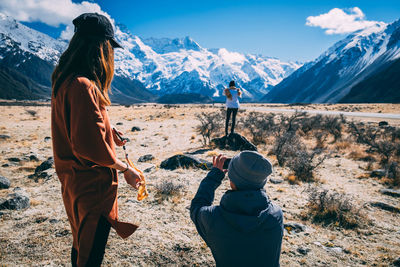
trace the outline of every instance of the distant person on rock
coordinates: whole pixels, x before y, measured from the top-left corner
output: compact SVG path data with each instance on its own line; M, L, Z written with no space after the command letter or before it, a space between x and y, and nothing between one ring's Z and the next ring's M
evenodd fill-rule
M74 19L75 31L67 49L61 56L52 76L52 87L51 118L53 149L56 172L61 183L62 196L66 212L70 223L73 240L71 259L72 266L100 266L102 262L108 237L112 226L122 238L128 237L137 229L136 225L118 221L117 195L118 181L117 170L121 171L128 184L135 188L140 186L140 174L134 169L116 158L115 145L122 146L126 142L117 138L116 131L111 129L106 106L110 105L110 100L108 95L114 71L114 49L121 47L115 40L112 25L106 17L95 13L85 13Z
M272 164L259 153L252 151L243 151L231 159L227 170L223 168L226 158L220 155L213 159L213 167L207 176L203 179L195 196L191 203L190 214L198 232L210 248L217 266L249 266L253 267L260 266L279 266L279 262L283 232L283 216L281 208L269 199L264 188L267 178L272 173ZM219 205L213 207L214 193L224 178L226 172L228 172L231 190L226 191L222 197Z
M224 94L226 97L226 105L227 111L226 115L225 132L226 137L228 135L228 131L229 121L232 114L232 118L231 133L234 133L234 130L236 121L236 117L238 110L240 106L239 101L239 97L241 97L242 91L238 88L236 88L235 81L231 80L229 84L229 88L224 89Z

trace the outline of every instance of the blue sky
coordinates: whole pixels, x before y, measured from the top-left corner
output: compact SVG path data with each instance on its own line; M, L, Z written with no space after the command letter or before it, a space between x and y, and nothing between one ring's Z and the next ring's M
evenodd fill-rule
M307 61L312 60L337 41L345 37L349 32L337 29L343 29L343 23L368 25L368 23L381 22L390 23L400 18L400 0L371 1L367 0L340 0L336 1L324 0L277 0L273 1L247 0L219 0L183 1L179 0L157 1L150 0L146 1L99 0L91 2L91 8L99 8L119 23L125 24L132 33L144 37L179 37L190 36L202 46L208 48L219 48L224 47L232 51L261 54L287 60ZM52 19L37 24L38 20L43 20L44 14L25 19L25 23L57 37L65 28L64 23L69 19L65 12L59 16L64 18L58 25ZM359 16L352 22L338 22L338 26L333 26L329 35L326 31L326 25L331 25L332 21L341 19L341 12L349 16ZM0 13L8 9L12 15L12 5L0 4ZM306 25L307 19L311 16L316 18ZM26 12L38 13L43 11L27 10ZM52 0L66 3L71 0ZM353 29L351 25L345 25L345 29ZM72 1L77 4L84 5L81 1ZM51 0L34 0L40 2L45 2ZM324 14L329 14L324 17L317 17ZM328 13L335 8L336 12ZM79 12L73 8L71 12ZM58 26L48 26L49 23Z

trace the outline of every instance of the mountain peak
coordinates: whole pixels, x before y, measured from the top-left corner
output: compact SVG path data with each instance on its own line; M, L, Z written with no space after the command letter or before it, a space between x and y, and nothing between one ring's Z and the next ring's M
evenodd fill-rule
M201 46L190 37L188 36L187 36L183 38L173 38L175 39L167 38L153 38L155 37L147 38L142 40L145 44L149 46L156 52L160 54L163 54L173 52L178 52L182 49L187 50L201 51Z

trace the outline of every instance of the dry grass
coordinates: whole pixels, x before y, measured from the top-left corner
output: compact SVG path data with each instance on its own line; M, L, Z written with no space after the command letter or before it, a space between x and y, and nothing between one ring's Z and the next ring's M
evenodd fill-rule
M138 223L141 227L125 241L111 231L103 266L215 266L212 254L200 237L189 217L188 208L201 180L208 172L192 168L169 171L157 168L161 161L176 154L204 149L196 131L197 122L196 115L202 112L220 112L220 105L183 105L166 107L152 104L148 105L134 105L129 108L111 105L109 112L112 123L123 122L118 127L131 141L127 147L131 159L142 170L156 165L156 170L145 173L150 196L142 202L136 201L136 192L128 187L121 175L119 189L119 213L121 220ZM17 186L26 190L31 200L31 207L21 211L5 211L0 218L0 265L13 266L68 266L72 239L69 226L61 198L60 185L56 177L37 183L27 178L33 168L52 154L50 142L43 142L44 137L50 136L50 107L35 107L39 118L35 120L20 107L0 107L0 113L4 115L0 121L1 134L11 135L10 139L0 141L0 164L9 163L6 158L28 156L32 151L40 158L39 162L24 162L20 165L12 165L0 169L0 175L8 177L12 184L10 189L0 190L0 198L6 198ZM389 265L400 253L400 241L396 237L398 215L376 209L364 209L373 224L365 226L361 231L332 226L332 228L310 220L301 222L301 212L307 211L308 198L305 190L311 185L307 183L290 184L287 178L291 171L285 166L275 166L274 178L285 179L281 184L266 183L266 191L271 200L282 207L286 221L300 222L307 225L311 230L304 233L285 235L281 258L281 266L334 266ZM365 171L366 162L354 161L344 154L354 148L350 147L323 162L314 174L318 178L325 181L324 188L341 192L351 196L355 203L363 204L369 201L386 201L389 197L381 195L378 189L383 186L374 179L355 179ZM216 150L194 155L208 161L213 154L223 153L232 158L237 152ZM226 178L216 192L215 204L219 203L222 194L230 188ZM314 242L340 247L349 251L338 254L328 251ZM271 150L275 138L268 136L267 144L258 147L264 156ZM175 187L183 186L176 190L157 190L164 181L171 181ZM136 161L141 155L152 154L156 157L152 162L140 163ZM336 105L307 105L305 109L321 108L334 109ZM308 247L312 250L305 256L296 252L298 247ZM395 110L384 105L371 106L374 110ZM331 139L323 146L328 149L334 148L339 141L330 145ZM117 148L118 158L123 159L122 148ZM142 131L130 132L133 126L141 127ZM237 132L247 132L238 123ZM311 140L306 145L311 148L316 144ZM275 155L268 155L269 159L276 163ZM368 110L368 105L361 105L360 110ZM246 116L247 112L238 114L238 118ZM38 135L34 141L28 135ZM168 141L163 140L163 136L168 136ZM388 251L381 251L383 246ZM280 105L283 109L289 106Z

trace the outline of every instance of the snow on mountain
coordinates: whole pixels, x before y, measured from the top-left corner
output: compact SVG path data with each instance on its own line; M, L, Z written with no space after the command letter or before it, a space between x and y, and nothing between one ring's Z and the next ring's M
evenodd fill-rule
M138 80L152 93L159 95L171 94L194 93L216 98L221 96L222 89L226 87L230 80L234 79L244 92L244 96L251 100L257 100L288 75L301 66L299 62L283 62L275 58L271 58L259 55L246 55L235 52L231 52L224 48L216 49L205 49L189 37L172 39L168 38L151 38L143 39L130 33L124 25L117 24L115 31L116 38L125 49L115 49L115 73L120 79L113 85L119 94L128 93L128 88L116 88L115 85L128 86L133 83L123 82L121 79ZM67 42L55 39L45 34L32 29L7 16L0 13L0 64L6 65L21 69L20 64L24 65L24 76L34 75L34 66L25 63L33 57L37 57L36 61L42 60L41 64L47 64L45 74L47 81L43 82L41 77L40 83L49 86L49 69L56 64L58 59L67 46Z
M302 65L296 62L283 62L277 59L256 55L244 55L240 53L228 51L224 48L218 49L209 49L203 48L190 37L179 39L159 38L151 38L143 39L130 33L120 25L116 26L116 38L124 46L125 50L116 50L116 74L137 79L142 82L152 91L160 95L175 93L198 93L214 97L219 97L222 89L226 87L230 80L236 80L238 85L243 88L245 96L253 100L258 99L268 91L270 87L275 85Z
M365 78L388 64L400 56L400 20L389 25L382 23L378 23L366 29L355 32L335 44L315 60L306 64L273 88L263 99L263 101L270 102L338 102L348 94L353 86L365 79Z
M46 61L51 62L55 64L60 56L62 52L65 48L67 44L63 41L57 40L47 35L32 29L1 13L0 14L0 47L4 48L7 47L12 47L12 43L14 42L18 44L18 48L25 52L29 52L33 54Z

